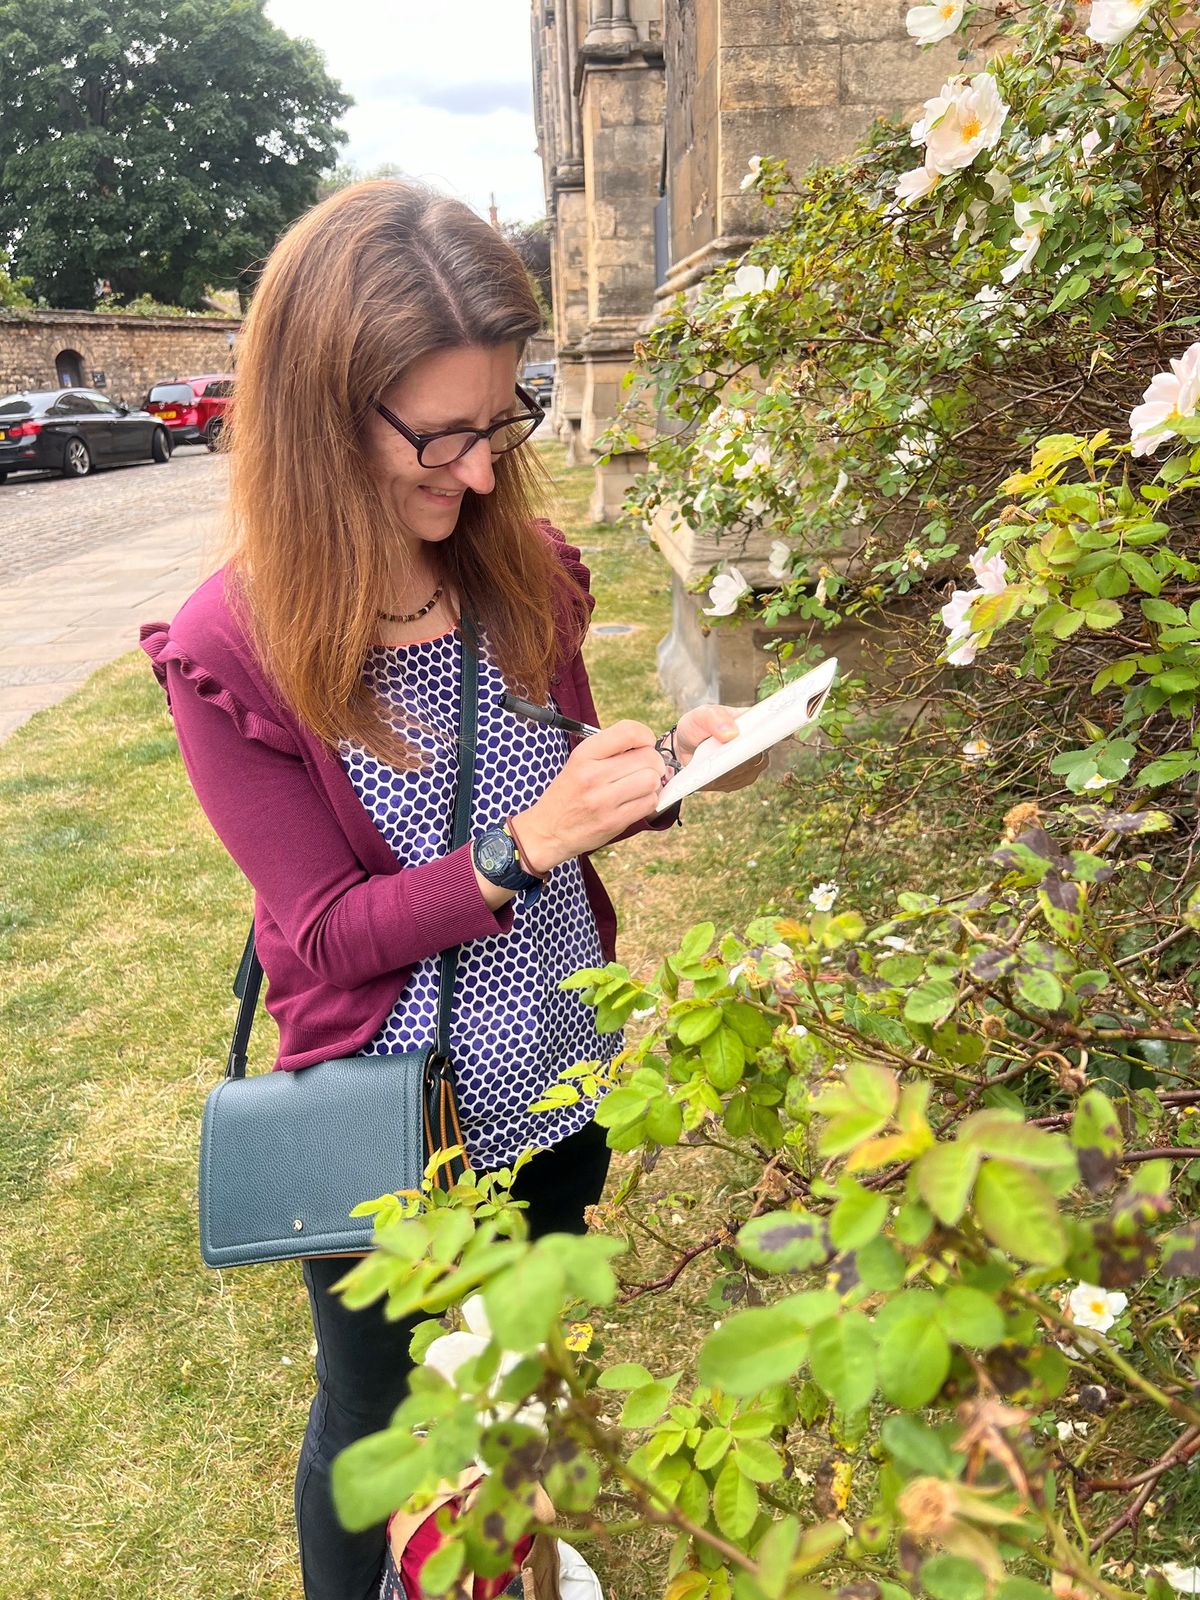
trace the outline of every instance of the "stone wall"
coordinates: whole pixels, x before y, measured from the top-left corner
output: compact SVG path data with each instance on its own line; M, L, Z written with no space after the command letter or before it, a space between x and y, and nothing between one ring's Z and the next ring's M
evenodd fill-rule
M664 0L667 91L666 160L671 269L658 292L660 302L696 282L721 261L741 252L767 224L770 216L753 193L740 189L751 155L784 158L798 177L814 164L833 161L848 153L875 117L904 118L961 66L955 59L959 41L952 37L931 50L920 50L904 29L905 0Z
M157 317L66 311L0 311L0 393L78 385L102 389L114 399L139 406L153 382L173 377L229 372L240 321L216 316Z

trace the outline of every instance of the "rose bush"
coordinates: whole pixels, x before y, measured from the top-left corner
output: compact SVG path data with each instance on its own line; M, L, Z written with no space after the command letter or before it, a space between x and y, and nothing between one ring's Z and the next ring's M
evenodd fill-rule
M1175 0L1005 8L1001 24L956 3L912 8L913 49L958 31L976 52L910 128L877 128L858 155L795 186L779 162L758 156L746 176L779 220L764 240L677 305L652 337L614 444L633 443L663 412L682 424L654 438L632 514L680 517L727 543L705 610L714 620L746 608L824 628L905 601L906 697L925 707L900 741L870 734L863 685L846 689L803 794L853 792L863 825L884 827L892 799L975 795L975 831L946 893L913 888L880 907L834 879L814 885L803 915L762 917L738 933L694 927L649 979L614 964L570 979L608 1032L634 1019L639 1031L608 1067L572 1067L542 1106L590 1097L627 1174L588 1237L529 1240L506 1173L373 1201L379 1250L347 1274L346 1299L425 1318L413 1349L436 1349L389 1428L338 1458L334 1490L346 1521L363 1527L479 1461L487 1486L424 1574L429 1591L450 1593L466 1569L488 1574L532 1521L532 1482L541 1476L574 1543L655 1531L669 1541L666 1599L1069 1600L1196 1592L1187 1468L1200 1453L1200 1312L1197 785L1200 781L1200 380L1195 13ZM615 1302L673 1293L707 1295L715 1326L667 1370L605 1359L603 1315ZM654 1185L664 1149L725 1163L704 1230L664 1207ZM750 532L765 534L775 588L755 594L738 564ZM448 1347L443 1318L473 1295L470 1332Z

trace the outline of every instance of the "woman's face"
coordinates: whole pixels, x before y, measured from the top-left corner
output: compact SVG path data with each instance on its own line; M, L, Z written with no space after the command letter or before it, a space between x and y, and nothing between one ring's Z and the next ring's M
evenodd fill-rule
M436 352L416 361L402 378L381 395L382 403L414 432L429 433L458 428L485 428L520 406L515 395L518 350L513 343L494 347L470 346ZM457 523L464 493L469 489L480 495L490 493L496 483L489 443L480 441L456 463L429 469L418 464L416 448L374 410L367 423L366 450L377 484L414 544L437 543L449 537Z

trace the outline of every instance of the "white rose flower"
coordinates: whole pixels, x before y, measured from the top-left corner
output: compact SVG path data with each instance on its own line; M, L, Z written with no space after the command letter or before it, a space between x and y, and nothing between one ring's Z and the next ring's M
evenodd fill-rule
M751 592L751 588L737 567L732 567L729 572L720 574L714 580L709 591L710 605L704 609L704 614L712 616L730 616L736 611L739 600L745 595Z
M1001 552L988 558L985 547L980 547L969 559L969 564L974 572L981 592L993 595L1001 594L1008 586L1006 566Z
M1088 791L1104 789L1110 787L1116 780L1106 778L1098 774L1095 774L1082 785L1083 789Z
M749 157L748 171L741 181L740 188L746 190L756 186L761 172L762 157L756 154Z
M791 555L790 547L783 541L775 540L772 544L767 569L770 576L777 580L782 580L787 576L790 569Z
M827 579L826 575L823 571L820 576L814 592L814 596L818 604L823 607L827 604Z
M956 666L966 666L973 663L978 652L977 636L967 634L956 641L953 636L947 642L946 660L948 664Z
M970 228L969 243L974 244L981 238L985 229L988 212L988 203L980 199L971 202L958 216L952 234L952 241L957 242L963 232Z
M1184 1567L1175 1563L1161 1563L1158 1568L1166 1582L1177 1592L1187 1595L1200 1595L1200 1567Z
M1170 359L1170 372L1156 374L1145 391L1142 403L1133 409L1129 419L1132 439L1131 454L1136 457L1154 454L1162 443L1177 434L1170 425L1173 420L1194 417L1200 400L1200 342L1195 342L1181 357Z
M942 3L924 4L912 7L907 11L905 23L909 35L922 45L928 45L942 40L957 30L962 20L964 9L963 0L942 0Z
M744 264L738 268L730 282L725 286L724 297L725 301L735 301L772 292L777 287L780 276L779 266L772 266L769 271L756 264Z
M838 895L839 891L837 884L831 881L817 884L809 895L809 901L818 912L830 911Z
M1101 133L1094 129L1090 129L1083 136L1080 142L1081 157L1084 165L1089 165L1101 146L1103 137ZM1101 155L1107 151L1100 151Z
M962 748L962 755L969 764L976 764L984 761L991 752L992 747L989 741L984 738L976 738L966 742Z
M968 80L958 77L950 79L935 98L925 103L925 117L913 128L913 138L917 139L917 128L921 129L920 141L926 148L925 166L937 174L948 174L968 167L981 150L992 148L1000 138L1009 107L1000 99L995 79L985 71Z
M1096 42L1109 47L1121 44L1136 27L1154 0L1093 0L1086 36Z
M1104 1332L1110 1329L1128 1305L1128 1297L1122 1292L1109 1292L1100 1287L1080 1281L1068 1297L1067 1304L1072 1321L1079 1327Z
M768 468L771 463L771 456L769 446L760 443L754 447L746 460L734 466L732 472L733 478L737 481L741 481L751 476L758 471Z
M1056 1429L1058 1437L1061 1442L1067 1442L1073 1439L1086 1437L1089 1423L1081 1421L1066 1420L1057 1422Z
M924 164L902 174L897 182L894 193L895 198L902 206L909 206L930 194L940 180L940 175Z
M840 470L834 488L828 498L827 505L833 507L841 500L843 494L849 483L849 479L845 470Z

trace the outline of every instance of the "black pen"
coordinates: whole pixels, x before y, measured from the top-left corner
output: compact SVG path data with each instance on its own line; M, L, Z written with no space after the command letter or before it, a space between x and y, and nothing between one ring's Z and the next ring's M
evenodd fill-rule
M599 728L566 716L553 707L541 706L507 693L501 697L500 705L506 710L519 717L568 732L583 735L594 735L602 732Z

